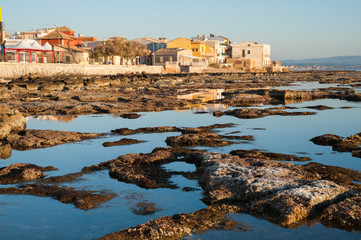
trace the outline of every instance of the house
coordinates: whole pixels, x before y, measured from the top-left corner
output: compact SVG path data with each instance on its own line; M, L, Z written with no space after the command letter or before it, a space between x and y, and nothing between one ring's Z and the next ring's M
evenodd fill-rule
M89 64L89 52L83 49L74 46L70 47L70 52L68 46L60 45L53 45L55 54L53 52L49 52L44 55L48 58L46 59L52 59L54 56L54 62L60 63L73 64Z
M202 69L206 67L206 62L204 58L196 57L192 55L192 51L190 50L178 48L168 48L166 49L161 49L156 52L152 54L153 60L153 65L163 66L167 72L179 72L183 69L187 68L188 69L192 67L196 67Z
M233 59L254 59L255 61L255 67L258 68L263 68L267 67L271 65L270 55L271 47L269 44L263 44L255 42L251 42L249 41L244 43L236 44L232 44L231 48L232 48L231 54Z
M180 48L184 49L191 50L191 39L179 37L180 38L177 38L168 42L167 44L167 48Z
M67 46L69 44L72 48L73 46L80 47L82 42L83 41L94 41L98 40L94 37L85 37L81 34L80 33L78 37L75 37L75 33L71 28L64 26L57 28L53 31L46 35L39 38L41 42L42 45L46 43L47 42L51 45L55 45L55 44L59 45L63 45Z
M143 37L145 38L139 38L132 40L138 42L146 46L146 48L150 50L152 53L157 51L160 49L168 48L167 47L167 39L165 38L161 38L157 39L148 37Z
M229 39L221 36L217 36L213 34L208 35L210 36L202 35L197 35L197 37L192 37L192 41L195 42L203 42L208 46L213 48L215 52L216 56L216 59L210 61L210 63L215 63L213 62L220 63L225 63L228 55L227 56L227 51L229 47L230 41Z
M202 41L192 41L191 43L191 47L193 56L202 58L206 59L206 61L208 64L217 62L217 55L214 48L207 45L206 42Z

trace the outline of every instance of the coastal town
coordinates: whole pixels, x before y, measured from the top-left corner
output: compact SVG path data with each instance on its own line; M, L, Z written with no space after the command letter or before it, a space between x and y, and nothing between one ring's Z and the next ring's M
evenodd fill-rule
M281 72L289 70L281 65L280 61L271 61L271 45L249 41L240 43L231 42L227 37L213 34L205 35L198 35L190 38L180 37L170 40L164 37L155 38L151 37L145 37L128 40L122 37L112 37L108 39L98 40L96 36L87 37L80 33L76 34L74 30L66 25L61 27L48 28L19 32L2 32L1 61L12 63L52 63L75 64L100 64L123 65L147 65L162 66L165 73L194 72L201 72L209 67L219 69L233 69L246 72Z
M165 4L160 1L67 1L40 5L41 0L1 2L6 10L6 19L0 19L0 239L12 240L25 239L77 240L81 239L118 240L254 239L300 240L309 239L331 240L335 239L352 240L361 239L361 72L355 64L361 56L330 57L329 62L323 62L324 58L340 49L340 55L348 54L343 45L349 45L356 54L354 43L342 44L341 35L335 43L328 35L323 37L315 32L327 33L314 23L321 18L331 22L335 19L342 26L342 5L329 1L316 11L317 6L293 1L229 1L227 10L221 13L220 1L176 1ZM338 30L335 24L329 23L328 33L334 36ZM361 6L344 12L361 19L357 12ZM337 18L328 12L332 9L341 15ZM308 14L307 18L299 17L297 13Z

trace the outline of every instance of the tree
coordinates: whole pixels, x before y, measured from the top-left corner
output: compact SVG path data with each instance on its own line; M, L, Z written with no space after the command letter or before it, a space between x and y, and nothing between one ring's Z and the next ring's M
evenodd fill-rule
M91 58L97 58L102 57L106 58L111 56L114 63L114 56L118 56L125 60L126 62L139 56L145 56L147 53L146 47L143 45L137 42L133 41L128 41L128 40L124 38L119 37L117 38L111 38L113 39L107 41L102 44L98 44L92 51L90 55Z

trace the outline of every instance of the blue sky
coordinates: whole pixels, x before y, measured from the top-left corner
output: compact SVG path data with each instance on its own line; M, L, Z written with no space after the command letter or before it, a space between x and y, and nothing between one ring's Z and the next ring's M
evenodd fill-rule
M230 38L232 42L252 41L271 44L271 58L279 60L357 55L361 55L361 0L260 0L256 1L232 0L225 1L205 0L182 0L178 1L160 0L139 0L135 1L111 0L64 0L60 1L44 0L0 0L6 31L22 31L40 28L65 25L70 26L76 33L82 33L88 36L95 36L101 39L113 36L121 36L131 39L147 36L152 37L165 37L170 40L181 36L186 37L212 33Z

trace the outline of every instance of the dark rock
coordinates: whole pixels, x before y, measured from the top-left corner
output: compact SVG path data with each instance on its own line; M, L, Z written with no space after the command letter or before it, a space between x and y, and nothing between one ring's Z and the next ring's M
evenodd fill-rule
M282 154L278 153L274 153L262 152L258 150L254 149L250 150L234 150L230 152L231 155L235 155L240 157L241 158L251 158L269 160L273 160L292 161L310 161L313 159L306 157L298 157L294 155Z
M85 210L91 209L97 207L101 204L114 198L116 195L100 193L96 193L92 191L79 190L75 190L72 188L61 187L57 186L53 186L38 184L32 184L28 185L24 185L19 187L0 188L0 194L13 194L30 195L44 197L51 197L63 203L72 203L78 208Z
M234 144L234 142L226 141L227 140L222 140L222 136L214 133L200 132L202 133L190 134L183 134L179 136L167 137L166 142L168 146L176 147L191 146L225 146L229 145Z
M355 157L361 158L361 150L354 150L356 151L352 151L352 156Z
M17 163L9 166L8 167L0 168L0 183L3 184L17 183L20 182L31 181L46 177L46 175L42 172L56 170L56 168L52 167L40 167L33 164L29 164Z
M331 134L327 134L316 137L311 139L310 141L314 142L315 144L322 145L332 146L332 147L334 151L345 152L351 152L355 150L359 150L361 147L361 133L357 133L359 134L352 135L344 139L342 137L335 135Z
M146 223L133 228L124 229L118 232L109 234L100 239L108 240L111 239L181 239L184 237L210 230L233 230L238 227L238 230L245 230L245 226L240 226L240 224L227 218L225 214L211 207L203 209L190 214L176 214L172 216L167 216L158 218Z
M331 146L340 142L343 138L337 135L331 134L326 134L319 136L315 137L310 140L311 141L316 144L318 145Z
M292 116L309 115L313 115L316 113L312 112L291 112L283 111L281 110L277 111L266 109L260 109L244 108L242 109L237 109L226 111L225 110L224 114L234 116L238 118L245 119L261 118L267 116L275 115L286 116Z
M134 129L124 128L117 129L110 131L113 133L119 134L122 135L130 135L140 133L157 133L172 132L176 132L180 131L179 128L175 127L162 126L160 127L152 127L140 128L133 130Z
M349 198L337 204L332 205L326 209L320 218L321 221L324 225L334 227L345 229L350 231L354 230L361 231L361 196L354 196L356 197Z
M177 186L169 182L169 178L170 178L172 174L164 170L161 166L163 164L175 161L177 159L176 155L169 151L164 150L160 150L147 154L128 154L120 156L116 159L112 160L88 167L83 168L83 172L89 172L107 169L109 169L109 175L119 181L130 183L133 183L139 186L147 189L156 188L177 188Z
M320 110L324 110L335 109L332 107L330 107L322 105L318 105L314 106L308 106L305 108L314 109Z
M121 114L120 117L128 119L136 119L141 117L141 114L131 113L127 113L125 114Z
M76 142L88 139L99 137L102 134L94 133L90 133L68 132L64 131L42 130L22 130L18 134L10 136L8 139L13 149L20 150L27 150L39 148L44 148L58 145L66 143Z
M145 141L142 141L134 139L122 138L124 139L118 140L120 141L110 142L104 142L102 145L105 147L117 146L122 145L129 145L136 144L144 142Z

